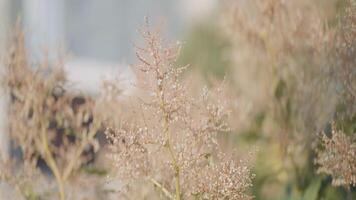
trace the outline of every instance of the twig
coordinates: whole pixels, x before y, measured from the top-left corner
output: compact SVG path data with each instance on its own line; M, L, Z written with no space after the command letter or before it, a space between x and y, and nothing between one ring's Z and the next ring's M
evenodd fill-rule
M149 180L164 193L169 199L174 200L174 198L172 194L161 184L159 182L152 178L149 179Z

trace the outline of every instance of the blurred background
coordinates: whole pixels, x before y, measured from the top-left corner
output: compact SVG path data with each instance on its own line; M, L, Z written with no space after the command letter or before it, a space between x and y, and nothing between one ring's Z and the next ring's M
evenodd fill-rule
M52 61L65 56L64 67L74 90L84 91L95 96L99 93L102 79L118 76L128 91L131 86L134 76L128 65L135 63L134 43L141 40L137 30L144 24L146 16L153 25L161 25L167 41L182 41L183 48L178 62L183 65L190 63L193 71L208 83L213 80L227 78L238 98L239 111L236 115L236 137L231 139L231 144L246 150L254 145L261 149L257 156L254 171L256 175L252 191L257 200L283 200L352 199L351 194L355 195L355 188L332 187L330 176L317 175L314 163L314 133L330 128L330 121L335 120L336 113L346 105L337 96L342 87L340 80L324 78L333 72L333 64L327 60L327 54L320 53L323 48L310 41L316 33L327 37L322 27L336 28L346 0L329 0L299 1L312 3L313 11L306 9L305 20L317 13L323 20L303 21L303 14L293 13L296 20L285 23L292 26L294 22L302 22L300 36L295 36L291 42L282 43L289 37L277 35L281 32L269 32L270 42L275 49L277 57L282 54L281 59L273 63L266 54L274 51L260 44L260 40L255 38L253 34L232 28L227 30L223 28L230 18L224 14L229 13L229 3L235 1L202 0L33 0L0 0L0 37L1 53L5 52L7 40L11 29L19 21L25 33L26 45L33 60L40 59L46 51ZM251 28L250 33L264 28L265 21L246 11L247 18L237 27ZM355 134L356 126L355 111L348 120L342 122L348 135ZM6 138L2 135L2 149L7 145ZM249 0L235 0L242 5L248 4ZM268 65L275 65L276 72L269 71ZM291 11L293 7L284 9Z
M107 62L120 62L124 60L132 61L133 42L137 40L137 30L143 23L145 16L149 17L152 22L164 23L169 39L174 38L180 38L190 26L209 15L216 8L217 1L213 0L200 0L191 2L186 0L172 1L154 0L124 1L107 0L99 1L91 0L87 1L79 0L58 0L54 1L40 0L1 0L1 27L2 39L4 39L7 30L19 19L28 34L29 47L37 54L41 53L39 48L45 46L52 50L60 48L64 48L72 54L75 58Z
M67 55L66 66L70 78L83 88L91 90L97 86L101 76L106 73L118 70L126 71L126 66L134 62L134 45L139 37L138 30L144 23L144 17L148 17L152 24L160 24L165 31L168 40L182 38L189 30L195 24L209 16L216 8L217 0L198 0L194 1L182 0L177 1L171 0L141 0L137 1L115 0L104 0L100 1L92 0L57 0L53 1L43 0L0 0L0 6L1 15L0 42L3 50L9 30L19 21L25 31L27 44L33 58L38 58L48 51L50 59L58 58L59 52L63 52ZM86 70L86 76L80 76L80 70Z

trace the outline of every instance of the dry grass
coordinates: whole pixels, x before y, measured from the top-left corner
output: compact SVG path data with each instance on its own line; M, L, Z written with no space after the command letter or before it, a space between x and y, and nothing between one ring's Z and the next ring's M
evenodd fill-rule
M99 147L95 137L101 126L101 122L98 118L94 118L94 112L95 102L91 97L83 95L76 95L66 91L65 86L65 74L61 67L63 63L51 64L46 59L34 66L29 62L25 48L24 35L18 28L14 33L12 41L8 52L8 56L5 62L6 70L3 80L6 91L9 96L8 121L8 132L15 148L20 148L21 153L20 157L21 169L17 169L17 165L9 166L7 172L16 176L17 170L30 177L26 186L31 187L35 185L32 181L35 177L33 173L40 175L39 167L48 167L55 179L60 199L66 199L65 185L72 177L76 175L78 169L83 165L92 161ZM27 190L26 188L18 189L22 192ZM27 180L21 177L20 181Z
M356 135L350 136L345 135L342 131L336 129L334 124L332 128L332 133L330 138L323 133L321 137L322 143L322 147L317 151L317 155L316 164L319 165L318 173L325 173L332 176L333 178L332 184L336 186L343 186L348 187L356 185L356 148L355 144L356 140L354 136Z
M12 150L19 149L19 155L11 155L9 160L1 159L0 180L11 186L22 199L107 199L108 195L105 175L110 174L110 178L116 180L114 198L125 199L215 199L228 199L245 200L254 198L250 191L254 177L250 160L255 156L247 152L237 153L240 149L235 149L238 126L249 127L259 113L263 114L255 141L266 155L276 145L281 166L276 172L269 168L280 181L289 185L294 178L301 186L307 179L300 171L310 161L317 171L332 177L332 186L343 186L350 193L355 185L355 131L346 132L342 126L333 126L331 136L314 134L322 132L328 122L335 120L335 124L354 120L356 100L355 44L355 31L356 11L354 1L349 0L337 26L328 26L315 4L308 1L258 0L227 1L222 7L221 28L231 46L229 57L233 67L224 81L215 81L208 87L201 87L196 75L185 75L187 67L176 66L181 47L179 43L166 45L158 30L147 27L140 31L143 39L143 47L136 46L137 65L133 67L137 80L135 89L129 97L121 98L120 83L114 80L103 81L102 96L96 97L71 92L63 68L63 61L55 62L44 59L39 62L31 62L25 47L24 34L18 29L13 34L4 64L5 68L2 85L8 97L8 132L12 145ZM105 131L106 139L104 148L100 147L97 137ZM107 171L93 170L89 173L83 173L87 168L105 165ZM105 160L97 152L102 148L109 159ZM299 197L305 187L297 188ZM316 195L321 194L322 189L317 188Z

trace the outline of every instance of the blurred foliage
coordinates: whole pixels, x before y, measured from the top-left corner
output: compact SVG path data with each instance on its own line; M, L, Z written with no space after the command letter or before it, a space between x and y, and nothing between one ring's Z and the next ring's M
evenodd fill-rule
M106 176L108 175L108 171L107 170L98 168L94 166L85 166L80 170L82 170L86 173L91 175L102 176Z
M230 64L226 54L229 48L229 43L227 39L219 32L219 28L215 21L211 19L211 21L204 22L194 27L189 33L184 40L185 42L181 53L178 62L184 65L190 64L194 68L198 68L201 72L206 78L213 75L219 78L223 78L226 73L229 69Z
M256 200L334 200L345 199L350 200L356 198L356 188L351 186L348 190L342 187L335 187L331 185L331 177L324 175L316 174L316 166L314 165L315 155L311 145L305 147L302 152L300 160L294 162L293 158L285 158L284 151L277 138L265 136L263 126L271 117L266 110L262 110L255 114L248 128L241 131L234 140L237 146L255 145L259 146L260 150L257 156L254 171L256 176L253 182L252 192ZM185 40L186 43L182 51L180 62L184 64L191 63L192 67L200 69L202 73L205 77L214 76L220 78L228 75L232 64L226 58L231 46L228 41L220 33L213 19L197 25L191 29ZM288 89L289 81L282 78L277 81L277 83L274 88L274 96L276 101L281 105L280 112L282 120L278 122L280 126L284 126L284 124L293 123L290 118L293 115L291 105L292 103ZM340 17L346 4L344 0L332 0L328 1L315 1L324 10L324 3L330 4L329 8L322 11L327 17L326 24L331 27L337 26ZM351 135L356 132L356 115L349 118L340 118L335 114L336 125L347 134ZM335 113L344 112L348 108L341 101L336 108ZM297 151L295 146L291 146L288 151ZM325 129L327 135L327 130L330 124L326 124ZM290 124L286 126L298 126L295 124Z

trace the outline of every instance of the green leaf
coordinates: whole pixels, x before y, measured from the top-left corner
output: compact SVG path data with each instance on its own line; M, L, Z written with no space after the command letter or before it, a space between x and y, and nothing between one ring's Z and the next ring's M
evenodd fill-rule
M316 200L318 199L318 195L321 185L321 179L316 179L312 181L306 190L304 194L302 199L305 200Z

